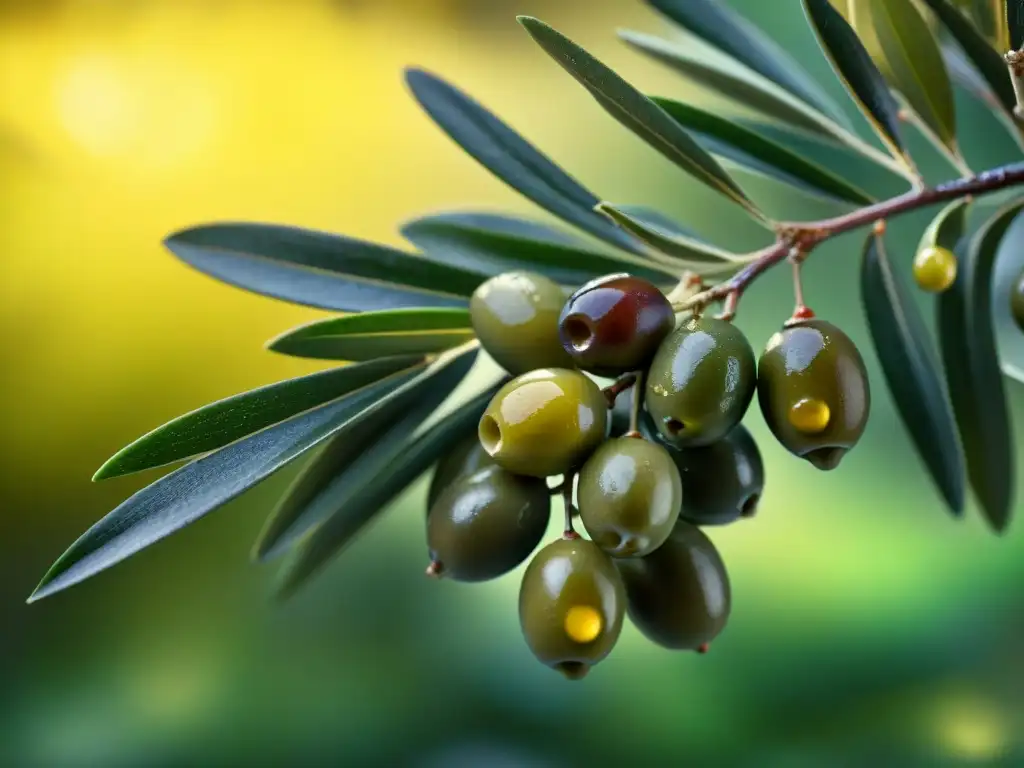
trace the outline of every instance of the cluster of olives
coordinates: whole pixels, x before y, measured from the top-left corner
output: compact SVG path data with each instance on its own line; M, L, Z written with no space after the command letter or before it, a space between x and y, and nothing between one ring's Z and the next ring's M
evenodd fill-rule
M485 351L513 377L497 391L479 422L478 435L439 462L428 497L427 532L431 574L463 582L498 578L534 556L524 572L519 599L520 626L536 658L575 680L611 652L627 615L644 636L665 648L703 652L725 626L731 607L730 583L722 558L699 526L727 524L753 515L764 488L764 467L756 442L741 422L755 394L772 433L789 451L823 470L833 469L862 436L871 400L863 361L851 340L835 326L809 316L791 320L769 340L759 362L743 333L730 322L709 316L678 315L657 286L628 274L610 275L588 283L570 295L550 279L525 271L497 275L479 287L471 301L472 326ZM550 521L552 495L561 492L566 500L565 534L537 551ZM577 515L588 537L583 539L572 527ZM594 378L617 379L603 390Z

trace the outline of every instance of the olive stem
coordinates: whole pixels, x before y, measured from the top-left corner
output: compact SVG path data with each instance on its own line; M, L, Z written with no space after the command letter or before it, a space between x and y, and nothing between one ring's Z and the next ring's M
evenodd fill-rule
M1013 86L1017 104L1014 108L1013 113L1018 122L1024 121L1024 86L1024 50L1011 50L1004 55L1004 59L1007 65L1010 78Z
M1024 161L990 169L966 178L958 178L930 187L916 189L839 216L812 222L781 223L776 227L777 238L775 243L749 255L749 263L732 277L698 293L673 307L676 312L690 311L697 312L713 302L721 301L735 295L737 301L749 285L769 269L786 259L793 248L800 249L802 259L807 257L814 248L836 236L870 225L881 219L887 219L932 205L971 196L977 196L1024 184Z
M564 502L564 516L565 526L563 538L570 539L580 538L574 529L572 520L575 508L573 502L573 482L575 477L575 473L567 473L564 478L561 488Z
M639 420L640 414L643 404L644 388L643 383L644 375L644 371L638 371L635 375L635 389L630 409L629 432L630 436L640 436L639 427Z
M791 258L792 270L792 274L795 302L794 316L798 314L802 308L806 307L804 295L801 271L801 259Z
M602 390L607 400L609 409L614 407L617 397L634 386L638 379L637 373L630 373L622 376L612 384Z

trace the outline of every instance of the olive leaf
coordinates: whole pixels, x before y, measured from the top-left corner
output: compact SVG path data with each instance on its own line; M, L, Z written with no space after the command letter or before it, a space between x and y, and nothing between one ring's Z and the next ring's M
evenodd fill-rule
M436 354L474 339L469 310L460 309L426 308L373 311L315 321L293 329L269 341L266 346L268 350L296 357L348 361L363 361L395 355L421 355Z
M96 481L125 475L166 465L223 447L239 439L357 390L421 362L421 356L406 354L320 372L272 384L214 402L181 416L146 434L120 450L100 467L92 478Z
M709 152L729 159L741 165L813 194L836 200L866 205L873 202L873 198L835 174L777 143L738 123L692 106L668 98L652 97L650 98L676 121L693 132Z
M764 221L765 217L719 164L681 127L654 103L606 66L573 42L546 24L532 17L520 16L518 20L538 44L558 63L581 84L610 115L671 161L717 192L738 203L759 220Z
M961 47L963 51L996 96L1006 112L1011 115L1016 104L1016 98L1006 64L1001 54L995 50L978 30L949 0L920 0L930 8Z
M405 417L395 423L371 449L360 454L332 481L324 485L298 515L292 525L304 528L315 521L320 524L313 527L283 568L278 583L278 597L287 598L343 549L374 518L377 513L468 435L475 431L480 418L494 394L496 388L489 388L423 432L415 434L417 424L436 407L427 402L419 405Z
M762 31L724 4L715 0L648 0L652 7L674 22L792 94L837 122L851 127L844 112L800 65L797 61Z
M609 254L595 250L585 243L564 233L537 223L508 216L485 213L457 212L432 215L412 220L401 227L401 234L419 249L453 264L491 276L514 270L537 271L564 285L576 287L602 275L626 270L660 285L673 280L673 275L650 260L619 251Z
M869 40L876 45L866 45L877 65L893 88L899 91L930 131L950 152L958 155L955 109L952 88L943 57L935 37L912 0L854 0L853 27L863 42Z
M421 69L409 68L405 74L406 82L416 100L429 117L461 148L494 175L535 203L565 221L596 237L628 251L641 252L636 243L593 212L597 197L524 139L510 127L472 98L438 76Z
M404 307L466 306L467 298L484 279L480 275L387 247L347 237L294 227L249 223L218 223L181 230L167 238L164 245L177 257L194 268L222 281L259 294L321 309L348 311Z
M630 212L628 207L601 202L596 209L626 231L661 252L678 260L686 265L721 265L738 262L735 255L663 226L656 222L641 218Z
M842 82L878 135L896 158L905 158L905 153L899 132L898 105L883 77L855 32L841 15L825 0L801 0L807 17L817 36L820 46Z
M1024 275L1024 215L1017 215L1004 235L998 249L994 269L993 292L993 311L1002 368L1005 375L1024 384L1024 330L1016 324L1011 311L1011 295Z
M1003 532L1008 526L1012 509L1016 466L1014 443L992 319L992 283L995 255L1003 236L1024 203L1020 201L1007 206L987 220L965 246L962 241L958 253L960 262L958 276L953 286L939 297L937 307L942 356L949 390L964 448L970 485L991 527L997 532Z
M888 387L901 418L932 479L952 512L960 517L963 509L966 480L964 461L955 419L929 333L911 295L888 261L883 236L872 234L865 243L861 268L861 297L869 329Z
M257 433L187 464L137 492L86 531L51 567L27 601L33 602L63 590L121 562L134 554L192 523L246 491L327 438L371 413L394 402L394 395L423 380L424 368L421 364L365 387L360 390Z
M844 136L842 127L759 74L732 62L718 62L680 45L649 34L628 30L619 30L618 36L632 48L679 73L689 80L735 103L806 133L839 140Z
M1020 50L1024 45L1024 5L1018 0L1002 0L1003 10L1006 26L1006 36L1009 49Z

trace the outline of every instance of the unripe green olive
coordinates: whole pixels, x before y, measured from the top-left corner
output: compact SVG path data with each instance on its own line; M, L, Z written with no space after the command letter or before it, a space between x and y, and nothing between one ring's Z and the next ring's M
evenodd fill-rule
M577 468L606 436L608 412L607 400L599 387L585 375L577 371L561 369L541 369L520 376L504 385L493 397L480 421L478 431L481 444L496 463L513 473L537 477L560 475Z
M552 367L573 368L573 360L562 347L558 330L558 319L565 302L565 293L559 285L543 275L522 271L502 273L486 281L477 288L470 300L470 310L473 329L483 348L500 366L513 375L519 375L534 369Z
M916 282L921 289L929 292L938 293L946 291L955 281L957 272L957 259L954 253L945 248L934 246L929 246L920 250L915 256L913 264L913 274Z

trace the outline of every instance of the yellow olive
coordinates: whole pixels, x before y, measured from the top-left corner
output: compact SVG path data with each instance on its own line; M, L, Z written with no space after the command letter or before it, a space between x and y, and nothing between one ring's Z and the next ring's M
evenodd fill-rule
M498 390L480 420L478 431L481 444L495 462L512 473L536 477L559 475L579 467L606 436L608 415L607 400L598 385L581 372L563 369L540 369L515 378Z
M918 286L923 290L935 293L941 293L948 289L955 280L957 272L957 260L955 255L948 249L936 246L929 246L922 249L916 254L913 264L913 273Z

